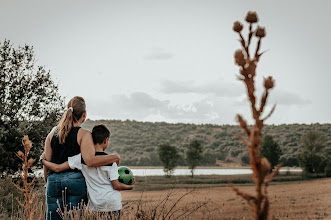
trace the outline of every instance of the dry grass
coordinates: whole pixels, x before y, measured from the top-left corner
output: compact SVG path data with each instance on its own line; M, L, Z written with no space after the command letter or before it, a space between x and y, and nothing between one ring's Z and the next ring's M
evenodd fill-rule
M327 179L321 179L302 182L296 182L285 184L273 185L269 186L270 191L269 196L270 204L271 208L269 214L269 219L331 219L331 178ZM206 202L208 203L204 206L191 215L188 219L218 219L222 220L249 219L255 219L251 214L249 205L241 197L235 196L230 187L215 187L199 189L184 198L181 204L178 204L178 208L184 208L188 205L194 205ZM154 206L167 196L169 192L173 192L168 205L169 208L171 204L188 190L186 189L174 189L176 190L150 191L142 193L135 191L126 191L122 193L123 203L127 203L128 207L140 200L142 194L145 203L144 207ZM255 186L241 186L241 190L246 193L255 193Z
M184 215L179 217L183 212L192 213L185 219L253 219L250 212L249 207L242 198L235 196L231 188L222 183L222 187L216 187L212 184L206 188L199 187L207 187L196 182L196 184L189 184L197 189L193 190L184 188L186 184L179 184L183 188L152 191L147 190L143 191L122 191L123 206L121 219L152 219L147 217L151 217L158 206L158 213L154 219L162 219L162 214L168 213L173 205L179 200L171 212L177 211L168 219L184 219ZM327 179L322 179L305 181L287 182L269 186L270 191L269 196L271 207L269 215L269 219L328 219L331 215L331 194L331 178ZM35 219L45 220L45 196L42 180L37 184L38 194L35 200L36 208ZM84 219L96 219L103 220L105 216L98 216L84 209ZM22 219L23 213L22 209L17 213L15 212L11 214L10 218L4 216L2 219L10 219L14 220ZM249 186L241 185L241 190L246 193L254 193L254 186L252 181ZM240 177L233 177L233 180L242 180L247 181L252 178L246 174ZM297 178L301 176L291 176L281 175L276 178ZM210 177L201 176L201 180L211 181L215 176ZM158 177L151 182L164 181ZM66 216L75 215L75 213L67 212ZM173 187L179 185L173 183ZM178 199L185 194L181 200ZM188 176L187 179L192 179Z

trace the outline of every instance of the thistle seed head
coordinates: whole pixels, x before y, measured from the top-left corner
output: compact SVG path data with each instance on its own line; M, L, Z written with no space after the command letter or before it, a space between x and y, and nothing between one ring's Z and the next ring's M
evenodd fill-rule
M237 22L234 22L233 27L233 31L240 33L242 31L243 27L243 26L239 21L235 21Z
M270 89L274 87L274 81L272 77L273 76L270 76L264 79L264 86L266 89Z
M262 38L266 36L266 32L264 27L262 27L258 26L256 31L255 34L257 37Z
M249 11L246 16L245 20L249 23L254 23L258 22L258 17L256 12L250 11Z

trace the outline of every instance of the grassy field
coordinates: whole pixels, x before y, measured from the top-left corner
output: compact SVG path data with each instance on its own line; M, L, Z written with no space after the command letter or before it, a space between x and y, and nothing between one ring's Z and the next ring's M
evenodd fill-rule
M227 187L218 187L202 188L193 190L182 188L162 190L163 191L148 191L142 192L136 191L122 192L123 202L127 207L131 207L137 205L137 201L143 200L145 210L151 210L159 204L169 195L170 195L165 206L168 211L174 202L187 193L177 205L176 210L180 213L184 210L189 210L193 212L188 219L223 219L227 220L244 219L253 219L252 214L248 205L241 197L236 196L235 192L233 192L231 188ZM331 219L331 178L326 179L317 179L306 181L282 182L287 184L278 184L272 185L268 188L270 203L270 219ZM245 192L254 193L255 187L252 185L243 185L238 187Z
M236 175L226 176L213 175L209 176L196 176L192 178L189 176L173 176L169 178L164 176L144 177L136 177L136 188L132 191L122 191L123 205L123 214L122 219L237 219L251 219L251 214L250 209L244 200L237 196L228 185L228 180L245 192L253 192L255 188L251 179L251 175ZM331 178L310 179L304 178L299 174L291 173L283 173L276 177L269 188L269 196L271 204L271 219L326 219L331 216ZM20 195L11 185L8 180L1 179L0 192L1 198L0 215L0 219L21 219L22 215L22 210L17 208L17 204L15 197ZM37 199L35 203L37 207L35 219L44 219L45 208L44 183L42 179L38 179L36 187L38 191Z
M171 176L170 178L163 176L140 177L136 177L136 183L135 191L150 191L171 189L182 188L200 188L221 187L219 186L228 187L228 180L235 184L244 185L254 185L250 174L246 175L205 175L195 176L192 178L189 176ZM276 176L276 177L271 184L277 184L298 181L310 180L298 173L283 173Z

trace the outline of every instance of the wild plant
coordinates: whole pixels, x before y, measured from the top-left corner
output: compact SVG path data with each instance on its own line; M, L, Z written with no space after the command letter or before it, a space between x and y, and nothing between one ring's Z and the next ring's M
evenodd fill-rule
M271 172L271 166L268 160L260 157L260 147L262 138L262 134L261 134L265 120L269 118L275 109L275 104L269 113L264 117L261 116L263 115L269 94L269 90L273 88L275 84L274 80L271 75L264 79L264 91L261 98L260 103L257 103L257 99L255 95L255 83L256 69L261 56L265 52L260 52L261 43L266 34L265 28L260 26L253 28L254 24L258 22L258 17L256 13L249 11L246 16L245 20L249 25L248 36L246 40L242 35L243 25L240 21L234 21L233 30L239 34L241 46L242 48L236 51L234 55L236 65L238 65L240 69L238 77L239 80L244 82L246 87L254 122L254 126L250 129L246 121L242 116L238 114L237 118L240 128L244 131L246 138L237 133L237 135L242 142L248 147L250 158L250 163L253 173L253 180L256 185L256 195L252 195L242 192L229 182L235 192L246 200L254 213L255 218L260 220L268 218L269 207L269 203L267 191L268 184L278 172L281 166L281 164L277 166L273 172ZM253 54L250 54L250 49L253 37L257 38L257 44Z
M17 157L21 159L23 162L22 168L23 172L19 169L18 172L21 179L23 183L23 188L14 183L13 183L18 190L22 193L23 193L25 201L21 202L16 196L16 199L19 204L24 210L24 212L23 219L27 219L30 220L34 219L34 215L35 211L36 210L34 201L36 197L37 193L35 191L34 193L34 188L36 177L34 177L30 183L28 180L29 175L28 171L31 166L35 161L35 159L30 158L29 160L28 158L29 152L32 147L32 143L29 139L28 136L24 136L22 140L22 143L24 147L25 152L19 151L16 153Z

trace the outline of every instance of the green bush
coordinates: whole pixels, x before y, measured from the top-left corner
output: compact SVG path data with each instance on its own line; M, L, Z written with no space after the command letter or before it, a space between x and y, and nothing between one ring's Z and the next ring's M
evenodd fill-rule
M242 154L241 157L241 164L244 165L249 165L250 163L250 156L248 152L246 152Z
M296 155L292 155L292 156L285 157L285 156L280 158L280 162L284 163L283 164L283 166L293 167L294 166L299 166L299 162L298 159Z
M240 149L236 150L231 150L230 153L232 157L236 157L243 151Z
M201 165L208 165L206 166L210 165L208 166L215 165L216 163L216 155L209 152L207 152L203 154L203 159L202 157Z
M17 213L18 209L17 200L16 202L16 197L21 198L22 198L22 196L16 187L13 185L10 177L5 177L7 178L1 178L0 181L0 211L1 209L0 215L0 219L10 219L11 214L13 213Z
M328 158L328 162L326 166L325 167L324 172L326 177L331 177L331 160L330 162L331 158Z

